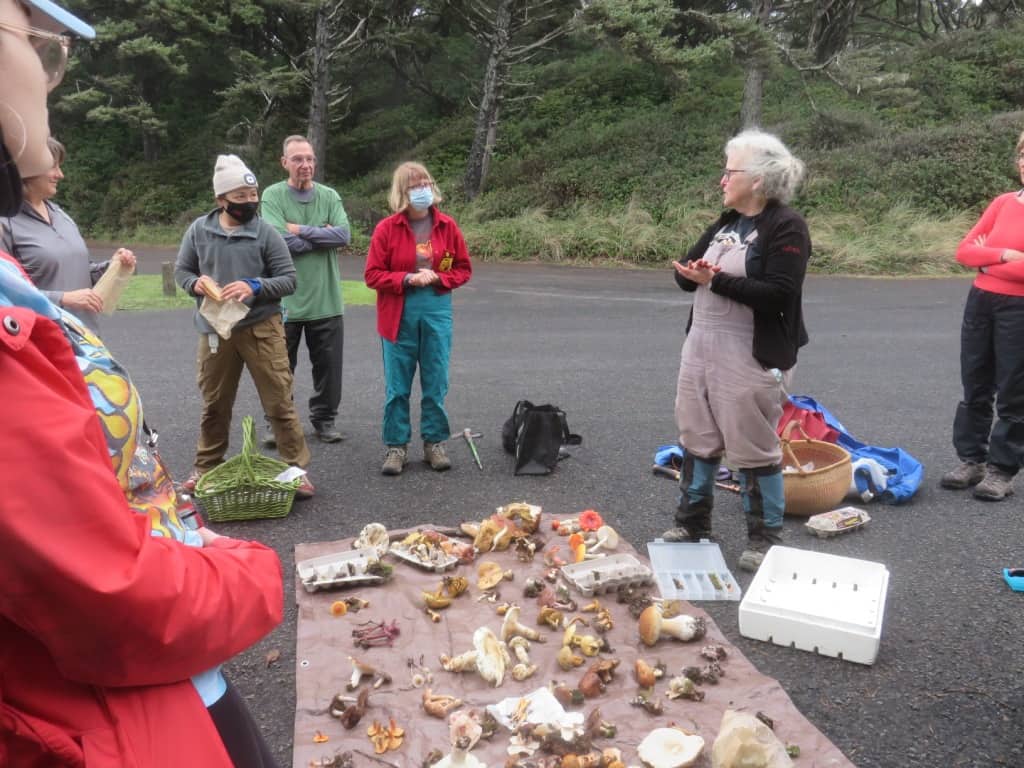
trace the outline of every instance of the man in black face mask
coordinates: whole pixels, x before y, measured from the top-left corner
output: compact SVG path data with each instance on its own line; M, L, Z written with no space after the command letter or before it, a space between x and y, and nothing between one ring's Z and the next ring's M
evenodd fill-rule
M198 356L198 382L204 403L193 473L182 486L191 492L201 475L223 462L227 449L234 400L243 365L249 370L275 437L282 460L305 469L311 457L293 402L293 380L288 361L280 299L296 291L295 268L285 242L277 231L257 215L259 196L257 178L236 155L220 155L216 161L213 183L218 208L194 221L182 240L175 268L175 279L185 292L197 298L195 324L200 333ZM250 310L223 339L198 310L205 298L219 305L242 301ZM303 479L295 498L311 498L315 490L307 475Z

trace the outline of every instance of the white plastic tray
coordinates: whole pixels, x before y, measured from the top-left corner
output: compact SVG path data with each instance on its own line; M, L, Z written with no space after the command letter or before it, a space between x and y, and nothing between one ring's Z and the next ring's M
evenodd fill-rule
M371 563L379 560L376 552L372 547L329 554L296 563L296 570L305 589L309 592L314 592L319 590L362 585L370 585L383 583L384 577L366 573Z
M718 544L707 541L674 543L658 539L647 544L648 552L653 568L655 581L663 598L690 601L739 601L742 596L742 590L727 566Z
M435 563L427 562L410 553L408 549L396 541L390 546L389 554L393 555L403 561L420 568L426 570L442 573L455 567L459 562L457 557L443 553L443 559Z
M625 552L604 557L561 566L561 572L568 582L588 597L618 588L624 585L639 585L652 583L652 571L634 556Z
M888 570L880 563L780 546L770 548L739 607L739 630L743 636L793 647L864 664L873 664L879 648L889 576Z

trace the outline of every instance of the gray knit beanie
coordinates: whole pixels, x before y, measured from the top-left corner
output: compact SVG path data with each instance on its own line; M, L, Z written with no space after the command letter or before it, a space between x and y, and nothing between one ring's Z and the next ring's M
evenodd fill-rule
M257 187L258 183L255 176L237 155L219 155L216 161L213 179L213 187L215 196L220 196L239 188L246 187Z

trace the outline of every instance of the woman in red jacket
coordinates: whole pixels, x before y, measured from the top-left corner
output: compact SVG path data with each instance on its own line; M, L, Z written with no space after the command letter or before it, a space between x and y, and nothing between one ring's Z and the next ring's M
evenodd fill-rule
M424 460L437 472L451 468L444 444L451 433L445 405L452 334L451 291L467 282L471 276L471 264L463 236L453 219L439 211L436 205L443 198L427 169L419 163L405 162L395 170L388 202L395 213L378 224L372 238L365 271L366 284L377 291L378 332L382 338L386 394L382 429L386 452L382 474L399 475L407 462L407 446L411 438L409 403L413 378L419 366L421 387L421 435L424 441Z
M279 559L268 547L202 532L202 548L185 546L172 536L153 536L159 517L134 513L113 470L110 448L81 368L89 337L34 288L12 259L0 261L0 414L6 432L0 444L0 536L5 552L0 561L0 745L0 766L31 768L60 765L94 768L170 768L185 765L232 768L231 758L194 680L260 639L282 620L283 592ZM60 82L69 42L57 32L68 30L92 38L94 30L50 2L0 0L0 72L1 111L0 216L13 215L21 204L20 174L37 175L48 163L45 93ZM125 388L111 387L106 393L130 409Z
M953 428L953 444L961 463L941 478L942 487L959 490L974 487L973 496L986 501L1001 501L1013 493L1013 480L1024 461L1024 324L1024 190L997 196L959 245L956 256L958 262L978 271L965 305L961 333L961 375L964 397L957 406ZM1024 132L1016 144L1018 172L1024 182Z

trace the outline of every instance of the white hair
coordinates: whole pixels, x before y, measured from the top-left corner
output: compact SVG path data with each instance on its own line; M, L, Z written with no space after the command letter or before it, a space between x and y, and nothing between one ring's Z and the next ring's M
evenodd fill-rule
M727 144L725 150L726 154L745 154L745 170L753 176L762 179L761 191L767 199L785 204L790 201L804 177L805 169L803 162L796 158L776 136L755 129L744 131L732 138Z

